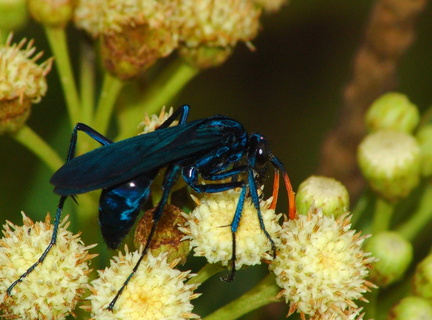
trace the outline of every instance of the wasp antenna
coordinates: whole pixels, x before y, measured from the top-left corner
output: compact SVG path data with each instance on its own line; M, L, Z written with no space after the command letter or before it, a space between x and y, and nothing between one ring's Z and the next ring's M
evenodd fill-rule
M274 170L275 170L274 177L273 191L272 198L272 202L269 208L275 210L276 208L278 198L279 186L279 169L275 167Z
M275 179L278 178L279 181L279 171L280 170L281 170L283 174L285 184L287 192L289 204L289 219L293 220L296 216L295 195L288 175L283 165L280 161L280 160L273 156L271 160L271 162L275 168ZM273 190L273 197L276 193L276 197L278 190L279 186L279 182L278 180L277 184L275 180ZM276 205L276 201L273 199L271 206Z

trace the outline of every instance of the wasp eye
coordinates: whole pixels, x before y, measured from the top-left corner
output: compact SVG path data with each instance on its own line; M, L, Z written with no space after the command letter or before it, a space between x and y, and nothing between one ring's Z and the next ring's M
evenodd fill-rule
M250 139L250 143L249 156L250 162L257 171L261 171L266 170L270 155L270 153L267 141L263 136L258 134L253 134Z

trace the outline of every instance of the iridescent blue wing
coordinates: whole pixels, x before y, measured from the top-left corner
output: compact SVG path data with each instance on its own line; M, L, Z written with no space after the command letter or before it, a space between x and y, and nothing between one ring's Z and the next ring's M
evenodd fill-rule
M212 117L158 130L103 146L73 159L62 166L52 177L50 181L55 187L54 192L60 195L74 195L102 188L110 187L129 180L146 173L189 158L194 158L198 155L209 152L224 143L225 129L217 123L221 121L212 122Z

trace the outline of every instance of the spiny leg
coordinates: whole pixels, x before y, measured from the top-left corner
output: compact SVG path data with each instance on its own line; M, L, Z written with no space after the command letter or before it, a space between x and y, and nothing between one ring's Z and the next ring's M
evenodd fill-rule
M60 198L54 221L54 225L53 234L51 238L50 242L42 254L39 258L37 262L36 262L30 267L15 281L8 287L7 291L7 295L11 296L11 292L18 283L22 282L24 278L28 276L38 265L42 263L51 249L56 243L58 230L61 216L64 203L67 197L65 196L60 197Z
M11 284L7 290L7 295L11 295L13 288L31 273L38 265L42 263L48 254L51 249L56 243L60 220L62 213L65 201L68 196L61 196L58 204L54 221L54 225L53 232L51 239L48 245L42 254L36 262L30 267L15 281ZM70 161L75 155L76 146L77 140L77 132L80 131L84 132L102 145L107 145L113 142L96 131L86 125L81 123L77 123L73 130L67 156L66 162Z
M158 222L160 219L172 188L177 181L180 173L180 166L174 165L167 169L164 177L163 186L163 192L162 197L155 210L153 214L153 224L149 234L147 238L147 241L143 250L140 257L134 267L132 271L125 281L122 286L118 291L116 295L107 308L108 310L112 311L118 299L130 281L137 271L141 262L145 256L147 252L157 227Z

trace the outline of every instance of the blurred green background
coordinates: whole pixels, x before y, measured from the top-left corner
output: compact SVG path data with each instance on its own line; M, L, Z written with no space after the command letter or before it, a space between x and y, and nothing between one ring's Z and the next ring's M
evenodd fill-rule
M204 118L217 113L226 115L241 121L249 132L258 131L264 134L270 142L274 154L283 161L296 190L300 182L315 172L319 160L320 146L327 131L335 124L341 102L341 93L350 76L353 56L361 43L364 30L373 2L332 0L328 1L292 0L279 13L264 16L262 22L263 30L253 42L257 50L253 53L243 45L239 45L230 59L221 67L205 71L192 80L175 101L166 101L166 106L192 105L190 119ZM41 219L48 212L54 213L58 201L48 181L52 172L47 168L32 154L5 134L0 137L0 201L2 222L6 219L19 223L21 210L34 219ZM430 87L432 71L432 14L430 6L422 15L417 26L417 38L403 59L398 71L399 81L397 90L406 94L423 110L430 105L432 94ZM48 75L49 87L47 95L40 104L34 106L28 125L50 142L61 155L66 155L70 134L70 128L66 118L65 106L55 69ZM229 284L221 283L217 276L197 291L206 293L198 300L197 313L205 314L237 296L255 284L267 270L258 267L238 272L236 281ZM42 28L31 21L26 28L16 33L14 38L17 43L22 37L34 38L36 47L45 51L44 58L50 57L50 53ZM288 310L285 304L269 306L252 314L247 315L243 319L282 319ZM97 211L95 207L93 225L80 227L85 242L87 231L98 230ZM286 195L282 192L279 202L279 211L286 210ZM69 41L72 47L78 34L72 30ZM71 212L72 205L70 200L65 212ZM130 123L134 128L139 123Z

